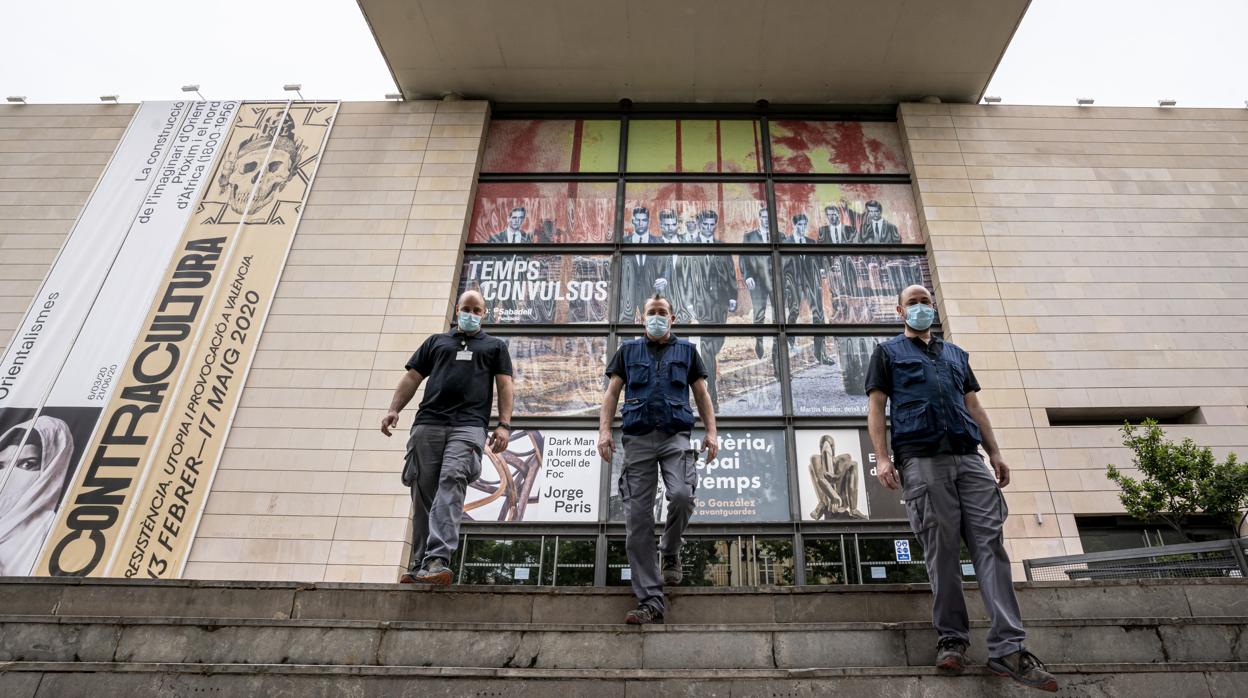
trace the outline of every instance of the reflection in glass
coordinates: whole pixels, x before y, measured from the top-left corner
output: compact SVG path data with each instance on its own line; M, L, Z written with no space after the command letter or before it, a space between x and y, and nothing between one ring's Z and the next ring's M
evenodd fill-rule
M610 183L587 183L511 182L505 183L480 183L478 187L467 242L476 244L489 243L589 243L604 244L612 242L615 210L615 185Z
M772 147L772 159L774 171L780 173L817 174L869 174L906 173L907 168L896 122L808 121L774 120L769 123Z
M629 172L716 172L755 173L761 171L760 134L758 122L750 120L669 120L631 119L629 125L628 168Z
M843 556L844 546L840 536L828 538L804 538L804 544L806 571L806 585L837 585L849 583L846 572L847 568L846 560Z
M490 124L482 167L483 172L500 173L614 172L618 169L620 123L614 120L565 120L495 119Z
M901 324L901 319L895 310L899 292L913 283L931 287L926 258L918 255L818 255L803 253L784 255L781 263L785 278L782 287L788 322L818 323L820 313L828 324Z
M785 233L782 240L789 243L862 244L922 244L924 239L921 231L910 185L900 184L884 184L780 183L775 186L779 225Z
M516 336L503 338L508 346L513 365L514 397L514 412L517 417L532 416L564 416L597 414L605 387L605 354L607 341L604 337L550 336Z
M626 185L624 243L687 243L718 242L737 243L768 242L770 238L763 185L754 183L727 182L713 183L630 183ZM715 225L703 225L703 221L713 221Z
M601 255L505 254L465 254L458 293L471 289L480 290L486 301L486 322L502 324L563 323L596 323L606 321L609 301L610 283L610 256Z

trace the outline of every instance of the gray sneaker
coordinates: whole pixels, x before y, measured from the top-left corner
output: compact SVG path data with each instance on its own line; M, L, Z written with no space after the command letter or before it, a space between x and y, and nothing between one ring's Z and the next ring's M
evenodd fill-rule
M439 558L433 558L430 562L426 563L415 575L414 582L419 583L430 584L440 586L446 586L451 584L453 580L453 575L450 569L446 567L445 562Z
M672 557L665 556L662 561L662 575L664 586L675 586L680 584L683 579L683 572L679 555Z
M956 637L943 637L938 642L935 666L940 673L950 675L959 675L963 673L969 661L966 655L968 643Z
M647 604L641 604L635 609L627 613L625 620L626 624L635 625L658 624L664 624L664 619L663 614Z
M1010 677L1020 684L1048 692L1056 692L1058 688L1057 681L1038 658L1027 650L1023 650L998 658L990 658L987 663L988 668L996 675Z

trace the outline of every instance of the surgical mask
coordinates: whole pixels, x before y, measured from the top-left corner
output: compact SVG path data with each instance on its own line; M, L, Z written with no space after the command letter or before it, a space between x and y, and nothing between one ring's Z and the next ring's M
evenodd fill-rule
M458 315L458 327L463 331L467 333L472 333L478 331L481 325L481 317L471 313L460 311Z
M932 306L924 304L917 304L906 307L906 324L911 328L917 331L923 331L929 329L933 323L936 313Z
M669 329L669 320L666 316L656 315L648 315L645 320L647 334L654 339L658 339L666 335Z

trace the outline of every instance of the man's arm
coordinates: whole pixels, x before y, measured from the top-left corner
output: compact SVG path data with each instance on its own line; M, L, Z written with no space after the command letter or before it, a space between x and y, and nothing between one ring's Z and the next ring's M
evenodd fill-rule
M495 375L495 382L498 395L497 399L499 418L501 422L510 424L513 409L514 387L512 376L500 373ZM510 429L500 425L494 431L489 440L490 449L495 453L500 453L508 447L510 436Z
M715 460L718 449L716 419L705 378L699 378L691 386L699 414L704 424L705 430L705 436L703 440L702 449L707 451L707 461Z
M885 408L888 397L883 391L877 389L869 392L868 417L868 430L871 441L876 454L876 476L878 481L887 488L895 490L900 487L900 482L887 448L887 432L885 422Z
M612 459L614 448L611 426L618 404L619 397L624 384L623 378L618 375L611 375L600 413L599 426L599 438L597 446L601 457L608 462Z
M381 424L381 432L387 437L391 436L391 429L397 425L399 413L410 401L425 378L417 371L409 368L397 385L387 414L383 418Z
M966 406L970 414L980 429L984 447L989 456L990 463L996 475L998 486L1002 488L1006 487L1010 481L1009 468L1002 456L987 413L978 399L976 392L967 392L964 397Z

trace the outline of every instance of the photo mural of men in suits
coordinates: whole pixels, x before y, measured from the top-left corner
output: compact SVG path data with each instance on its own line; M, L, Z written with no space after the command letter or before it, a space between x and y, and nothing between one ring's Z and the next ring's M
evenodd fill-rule
M677 310L679 322L695 322L699 324L726 324L729 313L736 311L739 300L739 289L737 283L737 270L730 255L698 254L680 255L676 277L680 283L676 293L683 303ZM702 336L698 343L698 351L708 372L707 385L714 407L718 410L717 373L717 359L725 341L723 337ZM713 210L705 210L698 214L696 243L715 244L722 242L717 238L718 214Z
M623 258L622 295L622 318L629 322L633 322L644 307L646 300L656 293L666 297L674 269L672 255L638 251L633 254L625 254ZM632 211L633 233L629 235L627 242L642 244L663 244L663 237L653 235L649 225L649 210L640 206Z
M828 204L824 210L827 224L818 229L818 242L823 243L848 244L856 242L856 237L854 227L842 221L840 209L836 205Z
M790 324L796 323L799 315L801 303L805 302L811 309L812 323L819 324L825 323L825 312L822 289L823 283L827 276L827 257L821 254L803 254L785 256L783 268L786 311L786 321ZM814 244L806 234L809 222L805 213L799 213L793 217L794 233L784 238L783 242L798 244ZM814 337L815 356L820 363L834 364L833 356L825 351L824 336ZM794 339L790 336L790 347Z
M665 209L659 213L660 232L664 243L679 243L684 241L680 233L679 218L676 212L669 209Z
M767 267L769 263L767 257L756 255L743 255L739 257L738 268L750 295L752 307L752 320L754 324L761 324L765 322L767 305L772 302L772 286ZM770 241L770 234L768 208L760 208L758 227L746 233L742 242L749 243L764 243ZM764 351L763 338L758 336L755 340L755 356L762 359Z
M874 199L865 204L866 218L860 230L859 243L900 244L902 240L897 226L883 219L883 209L881 204Z
M489 243L493 244L504 243L532 243L532 235L521 229L527 217L527 213L525 207L514 207L509 214L507 228L489 237Z

